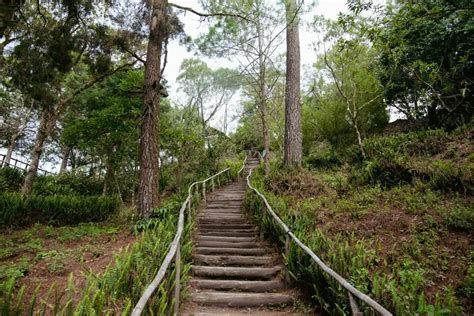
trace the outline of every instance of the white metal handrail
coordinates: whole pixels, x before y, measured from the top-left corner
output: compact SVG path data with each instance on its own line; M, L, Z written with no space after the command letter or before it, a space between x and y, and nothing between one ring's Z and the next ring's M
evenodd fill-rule
M393 315L391 313L367 295L357 289L341 276L329 267L307 246L298 239L290 229L275 212L271 207L264 195L251 185L250 178L253 170L251 169L247 177L247 185L252 190L263 200L266 210L270 213L273 218L281 227L287 236L286 248L289 249L289 242L291 238L299 247L305 251L320 268L332 277L342 286L348 291L351 305L356 305L352 295L360 299L371 307L381 315L386 316ZM363 315L359 312L355 310L359 309L355 306L351 307L354 315Z
M183 203L180 209L176 234L171 244L168 252L155 277L145 290L131 313L132 316L139 316L143 311L149 299L160 285L165 276L166 272L174 258L176 263L175 284L175 314L177 314L179 307L180 283L181 259L180 249L181 239L184 228L185 211L188 207L188 216L191 216L191 206L193 195L192 191L195 186L197 189L200 183L202 186L202 195L204 200L206 197L206 183L210 181L211 183L211 190L214 190L215 186L214 179L219 180L219 176L225 173L228 173L230 179L230 167L223 170L206 179L192 183L188 189L188 195L186 199ZM199 193L199 189L195 190Z

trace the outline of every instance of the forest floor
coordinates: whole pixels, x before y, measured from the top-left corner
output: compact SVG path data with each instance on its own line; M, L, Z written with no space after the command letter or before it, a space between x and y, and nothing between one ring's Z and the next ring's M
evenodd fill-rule
M52 295L57 299L65 294L71 275L75 288L80 289L90 273L99 274L114 262L114 255L117 251L133 242L135 238L131 231L130 224L105 222L103 223L85 223L74 226L66 226L56 227L38 224L28 228L16 230L0 230L0 283L5 281L12 277L18 278L20 285L26 285L25 297L29 303L31 297L37 291L37 297L41 300L50 300ZM56 284L57 293L49 293L52 284Z

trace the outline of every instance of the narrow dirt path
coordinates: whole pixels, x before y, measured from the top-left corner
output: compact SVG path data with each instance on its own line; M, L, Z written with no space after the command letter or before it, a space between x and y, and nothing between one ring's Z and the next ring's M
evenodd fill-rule
M270 245L256 237L256 228L249 220L243 210L243 199L247 184L243 180L231 184L217 190L208 197L206 207L198 214L198 227L193 237L194 247L192 273L190 281L190 294L181 314L186 316L197 315L201 316L208 315L296 315L292 306L295 299L295 291L285 286L284 278L285 268L279 255ZM247 164L246 169L254 167L259 163L257 159L250 159Z

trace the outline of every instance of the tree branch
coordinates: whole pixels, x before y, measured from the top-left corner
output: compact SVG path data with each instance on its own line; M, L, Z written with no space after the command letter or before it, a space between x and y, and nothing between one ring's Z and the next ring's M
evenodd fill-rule
M248 18L249 17L234 13L222 12L205 13L196 11L195 9L188 7L181 6L173 3L168 3L169 6L182 10L190 12L201 17L207 18L210 17L218 17L216 16L225 17L234 17L239 18L244 20L248 20Z

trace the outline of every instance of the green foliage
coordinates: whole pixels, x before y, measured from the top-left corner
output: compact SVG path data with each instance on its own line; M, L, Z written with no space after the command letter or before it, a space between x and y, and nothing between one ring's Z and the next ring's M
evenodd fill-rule
M24 178L24 173L21 171L17 169L5 167L6 168L0 168L0 191L6 192L9 191L19 191Z
M76 224L81 222L98 221L104 220L111 214L117 211L120 204L117 197L102 197L92 196L88 197L56 195L50 196L44 196L34 195L24 198L18 193L0 193L0 227L19 227L37 222L56 224Z
M377 58L377 51L368 44L367 35L362 31L360 25L366 25L367 21L360 19L354 24L360 23L359 27L348 27L342 24L317 18L314 26L319 32L323 30L326 42L335 42L329 50L324 47L324 54L319 56L315 64L316 73L313 80L312 95L304 100L303 111L304 152L313 152L312 144L324 140L337 148L342 148L356 141L356 129L360 132L362 138L369 133L382 129L388 122L389 117L382 96L383 91L381 82L377 78L377 69L372 61Z
M69 278L67 290L59 289L54 284L50 288L48 297L43 297L40 302L36 293L27 301L15 285L21 274L20 265L3 277L10 277L6 282L0 283L0 306L3 315L24 314L30 310L35 312L50 312L54 314L71 315L114 314L119 309L122 315L128 315L134 305L142 294L144 289L155 276L167 252L176 232L177 215L183 199L179 196L173 196L164 203L162 208L155 210L153 224L137 234L137 240L116 254L115 262L104 271L97 274L90 272L85 283L79 290L76 286L72 274ZM162 283L147 305L144 314L163 315L172 310L174 302L170 294L174 286L175 268L172 264ZM189 276L192 245L190 239L194 222L187 221L182 237L184 242L181 247L181 257L183 263L181 269L181 286L184 295L186 291L186 284ZM60 271L63 254L57 251L43 251L38 253L37 258L48 258L48 269L52 272ZM198 204L197 198L194 205ZM66 299L61 299L65 295Z
M448 133L442 130L428 130L416 132L402 133L397 135L373 137L364 140L363 144L367 159L363 162L357 147L353 146L348 155L352 164L351 175L351 182L357 184L378 184L388 188L403 184L410 184L420 180L429 184L432 189L447 192L457 192L468 194L473 191L472 166L469 160L453 159L447 144L451 141L460 142L461 138L454 133Z
M340 166L343 163L337 153L333 150L329 150L325 149L325 150L316 151L311 153L305 157L304 161L306 165L310 168L316 168L314 169L323 168L331 168Z
M103 186L104 185L103 180L97 177L79 173L66 173L58 175L38 177L37 181L35 181L33 189L33 194L46 196L51 195L71 195L90 196L102 194Z
M453 211L443 214L444 220L447 226L451 228L456 230L467 231L472 231L474 228L474 213L472 208L460 206L458 206L455 208L451 210Z
M268 177L264 180L262 168L253 173L252 182L267 198L271 206L301 241L311 249L329 266L352 283L357 288L369 295L389 310L398 315L411 315L416 311L433 315L456 314L460 311L459 303L450 287L444 288L443 292L427 299L425 295L432 273L437 270L442 262L442 254L435 254L439 228L427 228L414 232L410 240L406 242L406 249L396 253L395 257L381 258L379 251L391 251L378 243L377 238L360 238L365 233L357 231L356 235L348 231L332 233L330 239L319 227L319 214L328 212L345 214L349 213L354 221L363 217L364 212L375 210L382 212L381 207L386 204L392 207L421 215L430 210L435 210L447 218L452 218L449 205L442 207L439 196L425 187L423 192L417 192L409 186L395 188L391 191L384 191L379 187L365 187L345 192L337 199L325 195L302 198L296 193L290 195L276 194L265 189L268 185ZM347 292L330 277L317 268L309 256L292 242L289 255L284 259L290 274L298 286L308 291L323 309L333 316L349 312ZM251 212L266 236L273 238L283 250L286 237L277 224L264 210L260 198L249 191L245 197L244 206ZM272 172L273 178L280 175L283 181L289 181L284 173ZM318 177L329 181L334 179L320 171ZM362 304L361 308L368 314L372 314L368 308ZM463 216L467 216L469 209L463 209ZM439 225L432 218L431 225Z
M446 0L422 0L413 2L405 1L389 6L384 18L384 22L374 34L374 40L381 53L379 61L380 69L380 80L385 83L384 96L388 103L398 109L409 117L419 118L427 115L432 124L452 125L469 122L472 116L473 84L468 75L473 72L473 66L470 61L474 58L474 49L472 43L474 39L474 20L470 9L471 1L467 0L452 1Z

